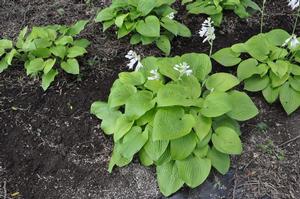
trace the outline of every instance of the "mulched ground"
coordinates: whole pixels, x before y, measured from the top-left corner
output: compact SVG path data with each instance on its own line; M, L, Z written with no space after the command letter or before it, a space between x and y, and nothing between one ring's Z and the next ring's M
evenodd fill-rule
M90 24L81 36L92 41L88 55L81 59L81 75L77 77L61 74L47 92L43 92L39 85L39 81L27 77L21 64L16 63L8 70L0 74L0 198L48 199L123 198L163 198L157 187L154 168L141 167L137 161L124 168L114 170L111 175L106 170L113 144L111 138L104 136L99 127L99 121L89 114L89 107L94 100L106 100L111 86L118 73L125 70L125 53L132 48L126 39L117 41L113 30L102 34L99 24ZM263 101L262 95L251 95L261 111L260 115L255 119L243 124L244 153L240 156L232 158L232 169L225 177L213 173L205 184L194 190L184 188L172 198L215 198L256 199L300 198L300 140L300 136L300 110L288 118L279 104L269 105ZM0 37L16 38L19 31L25 26L53 24L70 24L79 19L93 18L98 9L110 3L106 0L1 0L0 5ZM227 13L222 27L218 29L214 50L229 46L234 43L244 41L252 35L259 32L259 14L245 20L241 20L231 13ZM178 55L189 52L208 52L208 45L203 43L196 33L204 20L203 16L187 16L182 8L177 18L188 25L193 32L193 37L188 39L179 38L174 40L172 55ZM275 28L283 28L291 32L293 22L291 12L285 0L274 0L267 3L267 13L265 31ZM153 46L138 46L133 49L143 56L154 55L161 56L160 52ZM227 70L215 64L215 71Z

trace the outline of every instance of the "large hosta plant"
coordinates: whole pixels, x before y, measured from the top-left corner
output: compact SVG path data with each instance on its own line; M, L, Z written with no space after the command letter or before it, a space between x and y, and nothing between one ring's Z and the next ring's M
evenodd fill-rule
M231 10L237 15L241 18L246 18L250 16L255 11L260 11L260 8L254 1L250 0L182 0L182 4L187 4L187 9L189 13L194 14L205 14L210 16L213 20L215 25L218 26L221 24L223 17L223 12L226 10Z
M262 92L264 97L268 103L272 104L279 99L286 112L290 114L299 108L300 104L300 43L295 35L290 35L285 31L278 28L267 33L263 33L252 37L244 43L238 43L229 48L221 49L213 55L214 59L221 64L228 67L238 65L237 74L240 81L244 81L244 89L251 92Z
M192 188L199 186L208 176L212 167L224 175L229 170L230 164L230 155L237 155L242 153L241 133L238 121L246 121L258 114L257 108L246 94L233 89L240 81L234 76L227 73L218 73L208 76L211 71L212 65L209 57L204 54L191 53L171 58L161 58L149 57L142 60L142 67L137 71L120 73L118 79L114 82L107 102L98 101L93 103L90 112L102 120L101 127L105 134L113 136L115 144L109 166L109 172L116 165L120 167L127 165L131 162L136 153L144 166L156 165L159 188L164 195L168 196L180 189L185 184Z
M103 23L103 31L114 25L117 27L117 35L118 39L128 35L131 37L130 42L133 45L141 43L144 45L155 43L157 47L167 55L170 53L171 47L170 41L176 36L189 37L191 36L191 32L186 26L175 20L174 15L178 12L171 7L175 0L113 0L110 6L100 11L94 21Z

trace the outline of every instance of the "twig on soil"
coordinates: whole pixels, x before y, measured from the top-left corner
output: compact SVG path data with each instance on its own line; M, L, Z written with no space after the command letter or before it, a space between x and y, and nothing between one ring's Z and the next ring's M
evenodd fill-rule
M295 141L300 138L300 135L299 135L295 137L294 138L287 141L279 145L279 147L281 147L290 143L294 141Z
M3 198L6 199L7 195L6 182L7 181L4 181L3 188Z
M235 195L237 184L236 174L235 172L234 179L234 186L233 190L232 199L235 199Z

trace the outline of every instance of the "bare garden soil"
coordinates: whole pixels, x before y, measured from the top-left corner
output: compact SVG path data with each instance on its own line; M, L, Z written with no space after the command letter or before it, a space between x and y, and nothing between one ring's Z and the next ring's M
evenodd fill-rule
M86 56L80 59L81 75L76 77L61 73L47 92L43 92L39 84L39 80L27 77L21 64L16 63L8 70L0 74L0 198L49 199L75 199L142 198L164 198L158 190L154 168L145 168L136 160L127 167L115 169L111 175L106 171L113 146L112 138L104 136L99 126L99 120L89 114L89 109L92 102L98 100L106 100L111 86L120 71L127 70L124 56L131 48L127 39L117 40L113 30L103 34L100 25L91 23L81 35L89 39L92 43ZM241 156L233 157L231 170L225 177L213 172L208 181L198 188L192 190L185 188L170 198L177 199L187 198L208 199L224 198L247 199L300 199L300 193L300 110L288 117L278 103L271 106L266 103L260 94L250 95L260 109L259 117L242 124L244 152ZM109 0L0 0L0 37L16 38L20 30L26 25L30 27L38 25L57 24L70 24L80 19L93 19L97 10L109 4ZM246 20L241 20L231 13L227 13L222 26L218 31L213 51L242 41L259 32L260 20L258 14ZM189 52L208 52L208 45L203 43L196 33L205 17L186 15L182 7L176 18L188 25L193 33L193 37L188 39L178 38L173 41L172 55L178 55ZM275 27L292 31L293 17L286 0L267 0L265 32ZM150 55L161 56L161 52L152 46L136 46L135 50L144 57ZM214 63L215 71L228 71L232 69L225 69ZM256 2L262 4L262 0Z

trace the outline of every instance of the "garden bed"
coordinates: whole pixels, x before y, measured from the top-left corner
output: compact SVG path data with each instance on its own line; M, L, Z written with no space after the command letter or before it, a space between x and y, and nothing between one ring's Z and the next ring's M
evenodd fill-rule
M136 159L129 167L118 168L111 174L107 173L108 164L113 146L112 139L104 135L100 129L99 120L89 114L90 104L96 100L106 100L113 82L119 72L127 70L124 56L132 48L126 39L116 40L113 30L103 34L99 24L90 24L81 34L92 42L85 57L80 59L81 73L78 77L60 74L51 87L44 93L39 85L39 81L27 77L21 64L15 62L11 68L0 75L0 197L34 199L49 198L163 198L157 186L154 168L146 168L140 165ZM261 95L250 95L260 110L259 116L249 122L242 124L244 151L242 155L232 158L232 168L225 177L212 172L208 181L194 190L186 188L175 194L172 198L235 198L239 199L250 198L300 198L300 141L299 136L300 114L299 110L288 117L278 102L271 106L266 103ZM110 3L105 0L92 0L88 2L83 0L2 0L0 4L0 37L16 38L20 30L25 26L53 24L70 24L80 19L92 19L99 8L104 7ZM241 20L231 13L226 13L222 27L217 30L217 37L214 47L214 51L245 40L260 31L260 15L255 15L245 20ZM172 55L179 55L189 52L209 52L209 45L203 44L197 33L205 17L186 15L183 8L177 16L179 21L185 22L191 29L193 36L187 39L179 38L174 40ZM291 32L293 21L286 0L267 1L265 31L275 28L282 28ZM162 56L160 51L152 46L138 46L134 49L144 57L151 55ZM216 71L227 70L214 63Z

